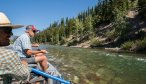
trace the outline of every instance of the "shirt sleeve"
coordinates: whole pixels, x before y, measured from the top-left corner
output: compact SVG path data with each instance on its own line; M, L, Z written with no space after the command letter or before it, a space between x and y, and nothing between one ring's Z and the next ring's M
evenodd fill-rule
M22 44L22 48L25 49L31 49L31 45L30 38L29 37L25 37L21 39Z
M19 54L15 54L17 53L11 51L9 54L8 54L11 59L11 60L8 61L10 62L8 66L10 69L11 71L12 69L12 73L15 78L15 79L20 80L27 80L28 77L30 73L28 66L21 63L21 61L18 55Z

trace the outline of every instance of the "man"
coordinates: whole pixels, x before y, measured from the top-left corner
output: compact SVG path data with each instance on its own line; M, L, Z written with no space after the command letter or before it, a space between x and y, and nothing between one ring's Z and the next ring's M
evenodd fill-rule
M3 79L3 83L6 84L11 84L12 80L11 79L13 77L18 80L26 80L29 74L29 68L27 66L27 62L23 61L21 62L20 58L17 53L16 53L11 49L7 46L10 44L10 40L9 39L12 34L12 29L14 29L19 28L24 26L18 25L12 25L7 17L4 13L0 12L0 77L4 78ZM10 80L9 82L8 79L10 79Z
M16 52L17 50L18 55L19 53L20 55L21 60L25 60L29 63L37 63L39 62L43 71L47 72L49 67L48 65L48 61L45 55L47 52L46 50L38 50L40 51L36 50L32 50L32 47L30 39L32 37L37 33L35 32L39 32L38 31L33 25L29 25L27 26L26 27L26 32L16 39L16 40L13 45L13 48Z

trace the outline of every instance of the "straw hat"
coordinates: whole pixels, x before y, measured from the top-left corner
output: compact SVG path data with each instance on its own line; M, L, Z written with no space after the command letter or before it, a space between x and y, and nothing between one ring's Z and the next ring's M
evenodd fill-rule
M0 27L12 27L14 29L19 28L24 26L22 25L12 25L10 21L6 15L4 13L0 12Z

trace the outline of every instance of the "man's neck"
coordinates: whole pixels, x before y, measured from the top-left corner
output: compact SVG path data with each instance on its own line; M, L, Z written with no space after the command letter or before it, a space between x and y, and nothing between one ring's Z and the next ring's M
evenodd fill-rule
M26 34L30 37L31 37L29 33L27 31Z

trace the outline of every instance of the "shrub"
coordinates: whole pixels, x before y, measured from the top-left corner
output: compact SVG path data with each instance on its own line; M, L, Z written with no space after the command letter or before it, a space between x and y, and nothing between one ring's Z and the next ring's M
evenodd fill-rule
M125 42L125 43L121 45L121 48L125 50L130 50L130 49L134 44L134 42L132 41L127 41L129 42Z
M95 38L91 40L91 46L98 46L102 44L102 42L97 39L96 40Z
M142 40L136 40L135 44L141 48L142 49L146 48L146 37Z
M126 50L139 51L144 50L146 47L146 36L145 38L141 40L137 40L134 42L135 41L130 41L126 42L123 44L122 44L121 48Z

